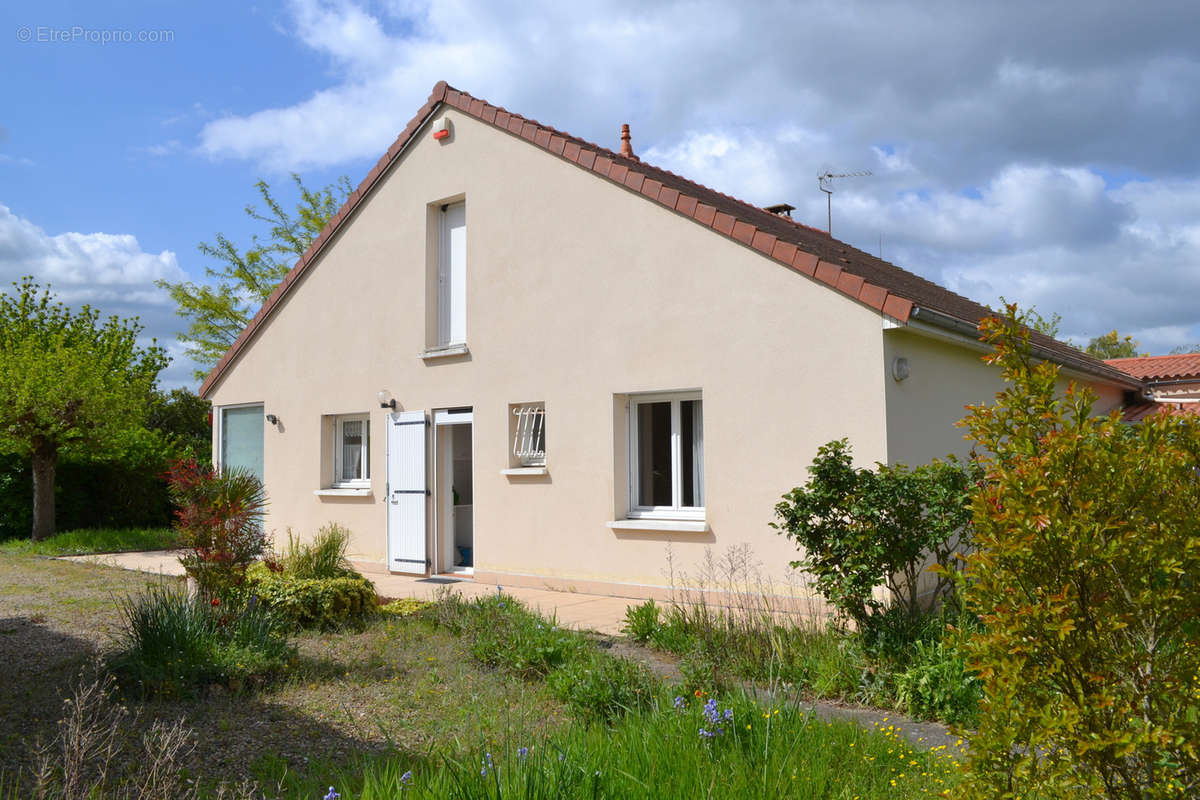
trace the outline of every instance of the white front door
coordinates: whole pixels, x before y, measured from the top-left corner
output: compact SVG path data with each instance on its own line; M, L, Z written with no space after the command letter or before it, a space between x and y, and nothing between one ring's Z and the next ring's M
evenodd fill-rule
M426 545L428 489L426 471L426 453L427 423L424 411L407 411L388 414L387 437L387 521L388 567L390 571L425 574L430 570Z

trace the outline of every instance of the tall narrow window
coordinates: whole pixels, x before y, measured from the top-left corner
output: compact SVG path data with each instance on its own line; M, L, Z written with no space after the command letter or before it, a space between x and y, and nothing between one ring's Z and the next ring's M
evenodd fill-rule
M359 416L340 416L335 419L334 430L334 466L333 487L356 487L369 486L370 472L369 433L369 418L365 415Z
M466 342L466 234L465 203L459 202L442 207L439 219L438 260L438 345L462 344Z
M704 506L702 401L697 393L632 397L630 404L630 513L634 516L703 516Z
M263 405L242 405L220 408L220 450L219 469L236 468L246 469L257 475L261 481L264 476L264 409Z

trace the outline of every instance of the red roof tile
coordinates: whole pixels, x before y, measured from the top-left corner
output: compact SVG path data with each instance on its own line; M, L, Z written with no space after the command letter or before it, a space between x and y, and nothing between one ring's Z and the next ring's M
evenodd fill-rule
M1200 403L1183 403L1164 401L1160 402L1149 402L1133 404L1125 408L1122 413L1122 422L1137 422L1155 416L1165 415L1175 417L1182 417L1191 415L1200 414Z
M921 277L832 238L828 233L796 222L632 158L626 158L607 149L491 105L439 82L421 109L344 206L320 234L202 383L199 392L204 397L282 298L298 280L408 144L442 102L501 130L509 132L552 154L635 191L660 183L658 202L770 257L904 323L917 306L973 325L993 311ZM1032 340L1063 363L1116 382L1130 383L1127 374L1086 355L1071 346L1036 333ZM636 170L639 176L625 185L629 171Z
M1200 353L1113 359L1106 360L1105 363L1137 378L1151 381L1196 378L1200 381Z

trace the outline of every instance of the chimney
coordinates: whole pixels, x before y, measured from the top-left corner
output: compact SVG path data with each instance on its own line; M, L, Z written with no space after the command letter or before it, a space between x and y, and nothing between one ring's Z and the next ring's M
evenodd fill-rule
M631 137L629 124L623 124L621 127L621 142L620 155L635 160L639 160L633 152L631 145Z
M791 213L796 207L786 203L781 203L765 207L764 210L770 213L790 219L792 219Z

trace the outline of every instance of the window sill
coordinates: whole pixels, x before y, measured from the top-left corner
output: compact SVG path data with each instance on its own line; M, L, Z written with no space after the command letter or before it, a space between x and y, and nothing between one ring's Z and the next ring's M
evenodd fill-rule
M511 477L528 476L543 476L548 475L548 468L543 465L538 467L526 467L502 469L499 474Z
M460 356L469 355L470 352L468 346L464 343L433 347L427 349L418 356L426 361L432 361Z
M353 488L330 488L315 490L314 495L321 497L367 497L372 496L372 489L369 487Z
M623 519L606 522L608 528L618 531L644 531L706 533L710 530L706 520L652 519Z

